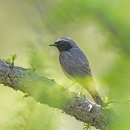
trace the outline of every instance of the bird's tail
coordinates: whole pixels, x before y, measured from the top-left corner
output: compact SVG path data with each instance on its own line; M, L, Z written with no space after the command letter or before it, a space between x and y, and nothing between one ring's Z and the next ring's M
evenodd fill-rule
M99 94L96 89L94 85L93 79L91 78L90 78L86 80L81 83L82 82L80 82L84 89L86 89L90 94L96 103L102 106L106 106L105 102L104 102Z
M86 90L89 92L96 103L102 106L105 106L106 105L104 101L102 99L98 92L97 93L96 89L91 86L89 88L88 86L84 88L88 89Z

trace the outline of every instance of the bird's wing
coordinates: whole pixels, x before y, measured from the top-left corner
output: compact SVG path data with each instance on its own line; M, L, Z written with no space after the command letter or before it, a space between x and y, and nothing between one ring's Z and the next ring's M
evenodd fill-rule
M71 53L66 53L60 56L60 60L61 66L66 75L68 75L72 77L82 77L91 76L91 69L90 69L88 61L83 53L80 54L82 55L75 56L79 53L77 53L74 55Z
M69 65L65 67L62 69L70 75L70 76L75 77L82 77L91 76L91 71L89 67L88 66L74 65Z

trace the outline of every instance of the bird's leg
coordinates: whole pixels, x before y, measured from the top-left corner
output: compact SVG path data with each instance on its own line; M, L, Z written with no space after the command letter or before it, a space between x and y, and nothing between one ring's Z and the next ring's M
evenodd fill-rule
M73 86L76 82L74 81L65 89L68 89Z
M82 86L79 94L81 95L79 96L82 96L83 88Z

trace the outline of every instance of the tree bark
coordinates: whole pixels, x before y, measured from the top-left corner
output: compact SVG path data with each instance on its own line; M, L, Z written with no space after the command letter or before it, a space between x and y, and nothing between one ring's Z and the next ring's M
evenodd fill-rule
M67 114L75 117L76 119L88 124L91 126L93 126L98 129L106 129L110 124L111 123L110 114L109 110L104 108L99 105L96 104L89 101L84 97L69 91L65 89L64 88L63 86L59 86L53 79L49 79L40 74L37 73L31 70L16 66L13 66L5 61L6 60L0 60L0 83L1 83L16 90L20 90L25 93L31 96L38 102L44 103L49 105L51 107L57 108L61 110Z

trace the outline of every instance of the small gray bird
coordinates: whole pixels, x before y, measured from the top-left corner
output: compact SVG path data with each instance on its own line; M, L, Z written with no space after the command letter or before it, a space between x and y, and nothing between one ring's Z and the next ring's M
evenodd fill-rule
M49 46L54 46L58 48L59 52L59 61L62 68L65 74L70 78L75 80L80 83L83 87L84 88L89 92L97 104L104 106L105 104L102 100L95 88L94 85L92 77L91 69L90 69L88 60L84 54L81 50L76 44L73 40L67 37L62 37L58 39L54 44L50 44Z

